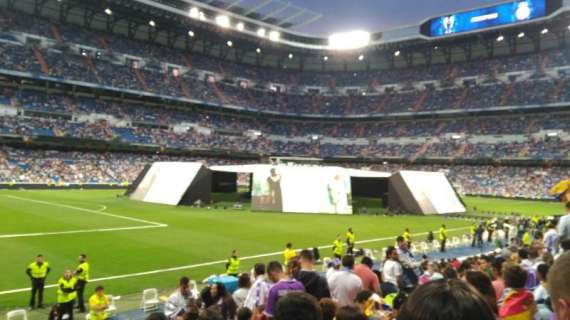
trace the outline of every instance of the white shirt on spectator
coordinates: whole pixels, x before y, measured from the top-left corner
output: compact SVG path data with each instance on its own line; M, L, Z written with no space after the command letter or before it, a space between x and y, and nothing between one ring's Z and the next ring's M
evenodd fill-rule
M354 305L355 303L354 301L358 292L362 290L363 287L361 279L355 274L350 270L345 269L333 272L328 276L327 280L332 298L337 303L339 307Z
M248 295L250 289L246 288L238 288L232 295L232 297L238 308L243 307L245 301Z
M270 289L272 285L265 277L264 275L259 275L256 279L249 291L245 300L243 306L253 311L254 311L256 307L263 306L265 305L268 295Z
M384 282L388 282L394 284L397 288L398 286L398 279L402 274L403 270L401 264L397 261L396 261L389 259L384 262L384 265L382 269L382 277Z

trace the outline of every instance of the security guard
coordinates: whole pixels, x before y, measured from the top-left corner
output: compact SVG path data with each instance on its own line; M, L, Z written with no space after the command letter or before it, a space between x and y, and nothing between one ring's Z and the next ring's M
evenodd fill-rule
M411 239L411 234L408 228L406 228L402 236L403 236L404 240L408 245L408 248L411 248L411 243L412 237Z
M355 242L355 235L352 229L353 228L348 228L346 235L347 253L348 254L353 255L353 253Z
M287 266L288 263L295 258L297 254L296 254L295 250L292 249L293 244L290 242L286 244L286 247L283 253L284 259L284 266Z
M43 255L39 254L36 258L36 261L31 263L27 268L26 271L31 280L31 296L29 308L32 309L35 307L35 299L37 293L38 299L38 308L43 308L43 295L45 280L47 276L50 271L49 263L46 261L44 261Z
M531 237L530 233L528 229L526 229L524 234L523 235L522 240L522 244L525 246L530 246L532 243Z
M86 285L89 280L89 273L90 267L88 261L87 263L87 258L86 254L81 254L79 257L79 264L75 271L75 275L77 278L77 307L80 313L85 313L84 294L85 289Z
M59 307L59 311L58 320L61 320L66 313L68 315L67 320L73 320L73 308L75 301L77 297L77 290L78 280L69 269L65 269L63 277L58 280L57 301Z
M238 277L239 273L240 264L240 260L237 254L237 250L232 250L231 254L226 265L226 271L227 275Z
M339 233L333 243L333 248L332 246L333 253L336 258L341 259L344 253L343 242L342 244L341 238Z
M108 315L107 311L109 307L110 303L109 302L109 298L105 295L103 286L97 286L93 295L89 299L89 310L90 308L89 319L92 320L104 320L108 319Z
M471 227L470 228L470 236L471 234L472 242L471 247L475 247L476 245L477 231L477 227L475 223L472 223Z
M439 231L439 239L441 246L440 252L445 252L446 250L447 232L445 224L443 224Z

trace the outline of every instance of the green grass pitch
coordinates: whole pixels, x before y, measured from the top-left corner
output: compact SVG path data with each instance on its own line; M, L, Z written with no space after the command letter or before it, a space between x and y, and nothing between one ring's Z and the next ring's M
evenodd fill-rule
M28 305L29 292L4 293L16 289L26 288L30 285L24 269L38 253L43 253L53 269L46 283L55 284L65 267L74 268L79 253L88 254L92 269L91 277L95 279L116 276L120 278L100 281L112 295L139 293L145 288L173 288L181 274L200 281L209 275L224 272L224 262L232 249L237 249L241 257L282 251L286 242L291 241L295 248L330 245L338 232L344 234L347 227L354 227L358 240L391 238L387 240L366 243L365 248L380 249L394 242L393 238L409 227L414 234L436 229L444 222L451 228L463 228L469 225L467 221L437 217L409 216L339 216L263 213L233 210L198 209L147 204L116 197L124 191L0 191L0 311ZM466 198L469 207L475 206L480 210L490 210L507 212L516 211L531 215L538 211L545 214L561 213L561 204L477 198ZM277 255L242 261L242 271L248 271L255 261L282 260L282 255ZM56 295L54 287L45 290L45 302L53 303ZM176 267L183 268L141 275L132 274ZM330 248L321 249L322 256L331 256ZM45 235L21 236L31 233L42 233ZM91 284L87 290L89 294L95 285ZM463 229L451 235L466 233ZM190 268L183 266L197 265Z

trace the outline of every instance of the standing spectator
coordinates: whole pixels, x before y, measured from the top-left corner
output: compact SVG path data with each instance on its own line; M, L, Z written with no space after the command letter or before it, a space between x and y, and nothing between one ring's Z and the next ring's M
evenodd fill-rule
M401 277L403 273L403 270L398 258L398 254L396 248L392 246L387 248L386 255L386 259L383 266L382 271L382 278L384 282L382 284L382 294L385 295L392 293L398 292L399 285L401 281Z
M494 281L493 279L492 284L496 294L496 301L500 301L499 300L503 295L503 293L505 289L505 283L502 274L502 266L504 262L504 258L498 258L494 260L493 265L493 275Z
M544 235L544 245L549 253L553 255L557 254L558 250L558 233L556 229L556 225L553 221L548 224L548 229Z
M77 286L78 280L69 269L66 269L62 277L58 280L57 301L59 308L58 320L62 320L64 315L67 314L67 320L73 320L73 309L75 301L77 297Z
M269 291L267 301L264 312L264 315L268 317L273 317L274 310L279 299L291 292L300 291L305 291L303 284L291 277L292 264L287 266L287 273L283 272L283 267L278 261L273 261L268 264L267 271L269 278L274 284Z
M503 277L505 281L506 288L502 297L499 301L499 316L503 319L516 316L516 319L525 319L532 320L536 312L536 306L533 295L525 289L527 278L527 271L517 264L509 262L506 262L503 266Z
M300 270L294 274L294 277L304 285L306 292L314 296L317 300L321 300L323 298L328 298L331 296L329 290L328 284L326 278L321 275L314 270L314 258L312 250L305 249L300 252L299 258L300 266Z
M271 284L268 280L265 275L265 265L262 263L256 263L253 270L254 272L255 281L249 291L243 306L254 312L265 307L266 302L269 291Z
M558 223L558 234L560 241L563 241L567 239L570 239L570 202L566 203L566 215L560 218L559 222Z
M341 307L350 305L354 305L354 301L357 294L363 287L361 279L353 272L354 264L354 257L350 255L345 255L342 259L342 269L332 273L328 279L327 279L333 300Z
M292 292L279 299L275 308L274 317L277 320L322 320L322 311L320 306L316 299L310 294L303 292Z
M248 295L251 285L251 282L250 275L247 273L241 273L238 279L238 288L232 295L232 297L238 308L244 307L243 306L245 301Z
M30 278L31 282L31 297L29 306L32 310L35 306L35 299L37 293L38 301L38 308L43 308L43 295L45 280L50 271L49 263L45 261L43 255L39 254L34 262L33 262L27 267L26 272Z
M570 254L565 253L555 262L549 273L549 291L553 308L556 315L556 320L570 320Z
M438 280L418 287L409 297L401 309L398 320L496 320L496 316L487 302L474 288L462 281L458 280Z
M537 268L537 272L538 278L540 282L536 289L533 292L534 299L537 305L537 311L541 319L546 320L550 319L552 313L547 305L549 301L550 296L548 290L548 279L549 265L545 264L540 264Z
M367 256L363 256L360 264L357 264L354 268L354 272L361 280L363 285L363 289L369 290L375 293L380 293L380 285L378 276L372 271L373 264L373 260Z
M85 289L88 281L89 281L90 270L90 266L87 260L87 255L82 253L79 257L79 264L75 271L75 275L77 278L77 305L79 313L85 313L84 294Z
M403 236L398 236L396 240L397 246L397 251L400 263L402 267L403 274L402 278L402 282L411 287L415 286L418 282L418 278L415 271L414 267L415 261L413 256L409 248L408 243Z

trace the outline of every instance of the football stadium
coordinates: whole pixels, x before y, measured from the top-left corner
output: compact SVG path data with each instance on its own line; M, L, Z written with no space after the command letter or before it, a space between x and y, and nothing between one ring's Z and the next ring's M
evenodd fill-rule
M213 0L0 0L0 318L8 320L103 320L286 319L297 320L476 320L570 320L570 171L570 0L391 1Z

